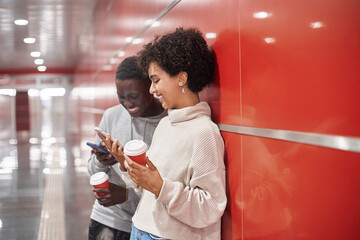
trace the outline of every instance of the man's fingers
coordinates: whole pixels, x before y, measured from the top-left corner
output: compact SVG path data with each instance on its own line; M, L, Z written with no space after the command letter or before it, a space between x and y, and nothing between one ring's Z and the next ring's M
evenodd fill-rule
M112 199L110 198L107 199L103 198L102 199L98 199L98 202L102 205L106 207L111 205L112 201Z

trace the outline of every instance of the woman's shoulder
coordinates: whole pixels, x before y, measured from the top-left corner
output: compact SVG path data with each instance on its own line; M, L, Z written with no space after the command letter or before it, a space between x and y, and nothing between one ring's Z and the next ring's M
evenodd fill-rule
M204 117L203 118L199 118L193 121L193 125L192 123L187 129L194 137L194 138L211 139L217 138L221 136L220 131L217 125L210 118Z

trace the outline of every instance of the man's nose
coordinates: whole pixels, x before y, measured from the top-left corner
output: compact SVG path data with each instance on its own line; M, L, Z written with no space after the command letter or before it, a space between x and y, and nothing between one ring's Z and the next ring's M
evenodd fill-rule
M133 104L134 103L128 100L124 100L123 103L123 104L125 107L126 108L132 107Z

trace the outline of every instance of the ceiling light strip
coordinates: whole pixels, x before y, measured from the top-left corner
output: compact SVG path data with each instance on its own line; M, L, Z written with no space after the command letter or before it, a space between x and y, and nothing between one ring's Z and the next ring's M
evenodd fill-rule
M234 125L224 124L218 124L220 130L222 131L241 134L259 137L269 138L274 139L287 141L306 144L342 150L347 151L360 153L360 138L353 137L349 137L334 135L303 132L284 130L272 129L249 127Z

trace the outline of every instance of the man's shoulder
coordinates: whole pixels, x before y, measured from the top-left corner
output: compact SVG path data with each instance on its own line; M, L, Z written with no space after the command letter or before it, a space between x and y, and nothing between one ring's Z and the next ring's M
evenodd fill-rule
M128 116L128 113L124 107L120 104L109 108L105 110L104 115L107 116L111 115L112 116L121 115L125 115L127 114Z

